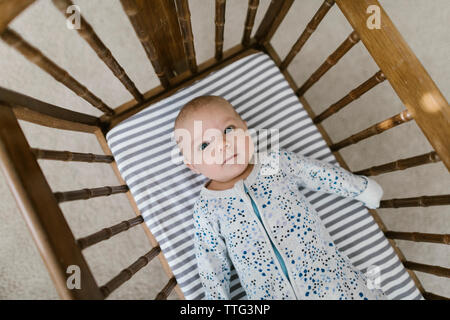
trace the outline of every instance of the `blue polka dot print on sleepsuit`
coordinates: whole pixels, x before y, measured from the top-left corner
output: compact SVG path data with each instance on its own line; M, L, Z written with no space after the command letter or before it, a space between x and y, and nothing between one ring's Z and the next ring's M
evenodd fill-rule
M230 299L230 269L233 264L249 300L276 299L280 300L311 299L386 299L381 290L368 288L366 276L352 265L349 259L337 249L315 210L298 189L299 183L312 190L331 193L356 199L372 199L368 177L356 175L330 163L308 158L282 148L265 154L255 165L247 178L239 181L230 190L210 190L203 186L194 207L194 242L199 274L205 294L205 299ZM286 268L286 275L282 269L283 261Z

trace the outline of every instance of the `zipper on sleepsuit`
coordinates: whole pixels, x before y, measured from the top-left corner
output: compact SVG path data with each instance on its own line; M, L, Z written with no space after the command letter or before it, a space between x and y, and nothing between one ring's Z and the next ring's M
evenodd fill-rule
M273 251L275 258L277 264L283 277L285 277L287 281L290 285L294 294L294 295L298 300L295 290L290 281L289 276L286 276L282 270L280 262L279 262L274 249L275 248L279 251L275 244L270 237L270 236L266 229L262 220L261 211L259 210L258 205L254 201L250 195L249 192L244 190L250 199L251 202L254 203L258 210L259 214L261 218L261 221L258 222L261 223L261 224L270 242L271 246L271 250ZM288 267L287 269L286 263L285 265L286 269L288 274L289 274ZM282 256L281 258L285 264L283 257ZM245 184L243 188L246 188ZM258 217L256 217L259 221ZM253 210L253 205L252 208ZM273 249L272 247L273 244ZM280 255L281 256L281 252Z

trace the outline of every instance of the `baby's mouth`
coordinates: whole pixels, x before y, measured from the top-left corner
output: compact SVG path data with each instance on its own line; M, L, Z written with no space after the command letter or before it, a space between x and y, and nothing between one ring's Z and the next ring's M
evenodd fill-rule
M236 154L228 158L224 161L223 165L226 164L227 164L227 162L232 160L238 155Z

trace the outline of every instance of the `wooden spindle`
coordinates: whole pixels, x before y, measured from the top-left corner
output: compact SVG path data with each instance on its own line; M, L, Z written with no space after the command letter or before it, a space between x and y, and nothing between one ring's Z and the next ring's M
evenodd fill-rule
M114 110L109 107L101 100L76 80L66 71L58 66L52 61L41 53L38 49L32 46L27 42L18 34L14 31L8 28L3 32L0 36L7 44L16 49L22 54L23 54L26 59L35 64L43 70L50 74L55 79L63 84L68 88L91 104L91 105L105 113L107 115L114 115Z
M194 45L192 29L191 22L191 16L189 8L188 1L186 0L176 0L176 6L181 32L183 39L184 48L185 48L186 57L191 73L193 74L197 73L197 67L195 50Z
M114 162L114 157L107 155L98 155L90 153L81 153L65 151L46 150L33 148L31 150L37 159L53 160L66 161L71 161L95 163L109 163Z
M421 295L423 295L424 299L429 300L450 300L449 298L445 297L429 292L425 292Z
M115 235L125 231L137 225L141 224L144 220L142 216L137 216L137 217L127 220L107 228L105 228L95 233L77 240L78 246L79 244L80 249L84 249L95 244L108 239Z
M409 261L404 261L403 263L405 267L406 268L412 270L418 271L435 275L442 277L445 277L450 278L450 269L444 267L431 265L423 264L418 263Z
M121 4L131 23L151 63L156 74L160 80L162 86L166 88L170 86L169 79L167 72L163 66L158 55L157 50L154 44L151 39L149 34L147 30L144 26L142 21L139 19L138 14L139 11L135 0L121 0Z
M109 186L97 188L77 190L73 191L63 192L57 192L53 194L59 203L64 202L78 200L84 200L96 197L107 196L114 194L122 193L126 193L129 189L127 185L123 185L119 186Z
M410 207L423 207L445 205L450 205L450 194L446 195L426 196L405 198L384 200L380 201L380 208L389 208Z
M293 3L293 0L272 0L255 34L255 38L258 43L263 46L270 41L272 37L283 20L287 13Z
M327 13L331 8L335 2L334 0L325 0L307 26L291 49L288 54L280 65L281 70L285 70L295 57L300 51L304 45L316 29Z
M147 265L151 261L162 251L159 246L153 248L146 254L137 259L135 262L125 269L120 272L119 274L104 285L100 287L100 290L104 296L104 298L108 297L110 294L128 280L141 269Z
M335 0L337 5L352 27L358 34L365 47L379 68L383 71L391 86L400 99L402 103L413 115L416 123L439 156L446 167L450 172L450 146L449 142L450 132L450 112L449 103L394 24L378 0L363 0L357 1ZM378 8L377 17L381 22L378 29L368 28L367 23L369 16L366 11L370 7Z
M385 236L390 239L395 239L412 241L417 242L426 242L444 244L450 244L450 234L432 234L428 233L408 232L385 231Z
M158 293L155 299L156 300L166 300L177 283L175 277L172 277L161 291L161 292Z
M15 17L19 16L26 8L32 4L36 0L2 0L0 3L0 35L12 20L13 21Z
M259 0L249 0L248 8L247 13L242 41L241 40L242 45L246 47L250 45L250 39L253 28L256 15L259 4Z
M330 116L336 113L343 108L353 101L357 99L365 93L377 85L386 80L386 78L383 73L380 71L366 81L364 83L353 90L347 95L320 114L313 119L313 122L316 124L321 122Z
M89 115L69 110L46 103L13 91L5 89L0 87L0 101L13 109L15 115L18 119L53 128L91 133L100 128L102 124L99 118Z
M377 135L383 132L393 128L401 124L411 121L412 117L408 110L405 110L400 113L394 116L376 124L349 137L335 144L331 144L330 148L333 152L341 149L345 147L363 140L375 135Z
M375 176L380 174L387 173L400 170L404 170L409 168L431 163L442 161L434 150L432 152L410 158L402 159L392 162L388 163L378 166L374 166L367 169L361 170L352 173L359 175L371 176Z
M90 24L86 21L82 15L80 15L80 28L77 29L78 32L86 41L96 53L101 60L108 66L113 73L138 102L143 102L143 95L140 93L131 79L127 75L124 70L113 56L110 50L108 49L95 32ZM66 11L68 7L73 5L72 0L52 0L55 6L64 16L68 17L72 14Z
M310 77L297 91L296 94L300 97L304 95L308 89L312 87L315 83L343 57L354 45L360 41L359 37L354 30L346 39L326 60ZM282 65L279 67L281 68L284 66Z
M63 299L101 299L102 295L80 249L76 244L74 236L61 210L39 165L31 152L30 147L11 108L0 103L0 167L16 201L39 252L57 289L59 296ZM67 285L68 273L67 275L68 266L78 265L81 289L70 289Z
M216 8L215 19L215 27L216 25L215 32L216 30L215 37L215 59L220 61L223 57L223 50L224 34L225 16L226 4L226 0L216 0L216 5L215 10Z

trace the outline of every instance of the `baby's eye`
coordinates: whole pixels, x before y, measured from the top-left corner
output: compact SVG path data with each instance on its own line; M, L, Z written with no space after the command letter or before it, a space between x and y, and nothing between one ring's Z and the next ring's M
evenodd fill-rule
M230 129L234 129L234 126L229 126L224 130L225 132L226 133L227 133L227 129L232 128Z
M200 150L202 151L210 144L205 142L200 145Z

